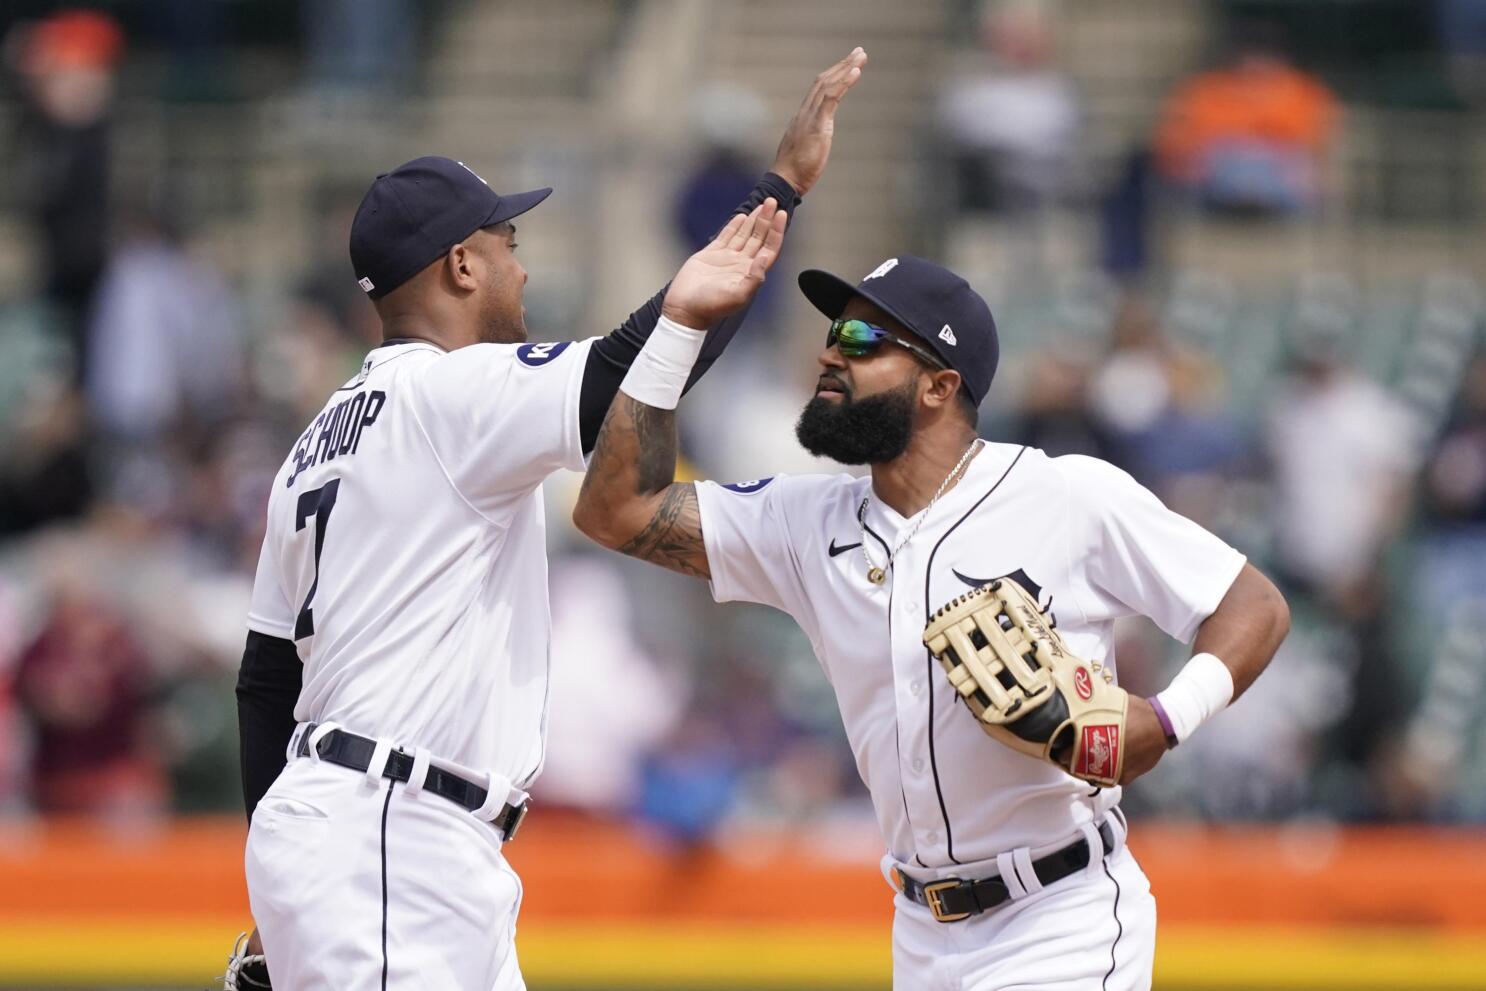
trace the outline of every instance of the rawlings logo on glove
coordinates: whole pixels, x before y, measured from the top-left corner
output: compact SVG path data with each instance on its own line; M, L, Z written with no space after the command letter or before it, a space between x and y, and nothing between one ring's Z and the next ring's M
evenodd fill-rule
M988 734L1024 754L1048 760L1082 780L1107 787L1118 784L1123 766L1123 740L1129 697L1096 662L1084 661L1069 652L1060 634L1047 624L1033 597L1016 582L1004 577L954 599L932 616L922 640L942 665L950 682Z

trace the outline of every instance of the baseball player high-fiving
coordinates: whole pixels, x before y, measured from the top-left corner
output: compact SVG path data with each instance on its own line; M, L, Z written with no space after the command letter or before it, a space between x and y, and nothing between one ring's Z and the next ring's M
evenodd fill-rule
M798 421L797 438L812 453L871 468L869 475L782 476L729 485L673 483L675 414L685 375L654 368L697 353L718 310L666 302L662 320L622 385L599 436L573 519L584 532L609 547L710 581L715 599L760 602L790 613L806 632L832 686L886 845L883 872L898 893L893 938L895 988L1108 990L1150 987L1156 911L1146 878L1126 847L1119 785L1141 774L1245 689L1266 666L1288 628L1287 606L1272 584L1224 542L1168 509L1124 472L1099 460L983 441L977 436L977 409L991 384L1000 351L989 307L960 277L921 258L887 258L856 285L821 271L802 272L799 287L829 321L818 386ZM1169 687L1147 701L1119 689L1112 644L1114 620L1142 613L1194 652Z
M251 819L245 867L252 909L261 934L231 965L229 985L263 983L262 957L275 984L294 989L512 989L524 987L512 943L521 885L501 854L526 810L526 790L542 765L547 700L549 616L541 481L558 468L581 469L622 378L639 366L691 382L724 347L778 252L789 213L822 173L829 153L836 107L866 61L859 49L820 75L784 134L775 163L712 243L689 259L672 284L605 338L539 345L527 341L513 220L542 201L551 190L498 196L469 166L443 158L420 158L376 178L356 214L349 244L356 275L382 319L385 338L299 437L274 481L238 687L244 795ZM684 367L657 341L662 302L682 312L714 314L702 353L686 352Z

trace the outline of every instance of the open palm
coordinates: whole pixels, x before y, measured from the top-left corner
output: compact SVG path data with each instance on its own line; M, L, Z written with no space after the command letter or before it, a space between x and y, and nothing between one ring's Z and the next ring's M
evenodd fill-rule
M686 261L673 279L663 302L662 311L668 318L684 326L703 330L746 305L761 286L769 269L777 258L784 236L788 216L772 197L746 215L735 215L713 240Z

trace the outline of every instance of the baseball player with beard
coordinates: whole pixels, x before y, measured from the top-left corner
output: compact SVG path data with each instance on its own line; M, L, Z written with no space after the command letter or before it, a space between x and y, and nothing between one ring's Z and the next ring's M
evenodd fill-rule
M527 789L542 765L547 704L549 620L542 481L558 468L581 469L622 378L636 367L678 369L685 388L722 351L780 248L788 213L822 174L831 147L835 110L867 59L859 48L820 75L786 131L773 166L712 243L690 258L670 285L604 339L537 344L527 341L513 219L542 202L550 189L500 196L463 163L429 156L377 177L357 212L349 245L356 275L381 316L385 337L298 439L274 481L238 687L244 797L251 820L245 867L252 910L262 936L234 953L227 985L323 989L426 988L506 991L524 987L512 941L522 889L501 852L526 814ZM716 313L700 355L690 350L681 369L664 340L642 349L660 328L662 304L680 311Z
M800 288L829 321L817 391L798 420L797 437L810 452L871 469L867 475L782 476L731 485L674 483L677 407L685 361L658 374L645 356L662 344L670 359L696 353L720 310L667 300L659 326L622 385L598 438L574 517L579 529L606 546L709 581L716 600L765 603L791 614L805 630L832 686L885 842L884 873L895 889L894 986L900 989L1142 989L1151 986L1156 902L1127 845L1120 786L1140 775L1254 682L1288 630L1288 609L1273 584L1223 541L1168 509L1124 472L1100 460L984 441L977 434L977 410L995 374L999 350L992 313L962 278L921 258L887 259L856 285L819 270L801 273ZM1193 652L1169 688L1146 700L1118 688L1113 623L1130 614L1146 615Z

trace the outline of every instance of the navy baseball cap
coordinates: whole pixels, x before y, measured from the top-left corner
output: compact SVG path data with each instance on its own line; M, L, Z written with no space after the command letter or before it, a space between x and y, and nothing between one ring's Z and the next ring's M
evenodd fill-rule
M476 230L507 221L535 207L553 191L548 188L502 196L494 192L482 178L462 163L436 155L415 159L377 177L360 204L351 227L350 255L359 286L375 300L403 284Z
M905 254L882 262L857 285L822 270L804 270L798 277L799 288L814 306L832 320L839 318L850 300L858 296L871 302L925 341L952 368L961 374L962 384L978 407L989 389L999 361L999 343L994 319L986 302L964 279L938 264Z

